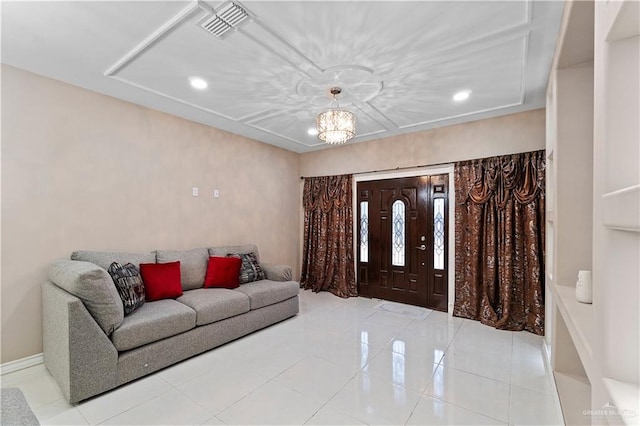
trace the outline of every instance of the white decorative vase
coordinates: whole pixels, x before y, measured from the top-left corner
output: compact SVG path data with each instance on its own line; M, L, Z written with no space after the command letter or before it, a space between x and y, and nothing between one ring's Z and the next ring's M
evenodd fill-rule
M576 299L580 302L590 304L592 303L592 271L580 270L578 274L578 280L576 284Z

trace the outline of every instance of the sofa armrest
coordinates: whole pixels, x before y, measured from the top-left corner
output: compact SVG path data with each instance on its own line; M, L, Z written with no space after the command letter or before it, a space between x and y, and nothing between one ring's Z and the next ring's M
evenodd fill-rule
M117 373L118 351L88 311L80 299L55 285L48 280L42 286L43 344L44 363L58 383L65 397L71 404L98 394L117 386Z
M260 265L264 271L267 279L274 281L292 281L292 267L285 265L281 265L266 263L260 263Z

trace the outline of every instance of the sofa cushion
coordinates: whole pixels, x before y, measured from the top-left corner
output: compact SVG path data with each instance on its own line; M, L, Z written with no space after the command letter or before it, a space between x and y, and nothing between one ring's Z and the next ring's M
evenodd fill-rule
M240 285L240 269L242 265L242 259L235 257L223 257L211 256L208 261L207 272L205 279L204 286L206 288L210 288L214 287L231 289L236 288Z
M210 256L227 256L228 253L246 254L254 252L258 261L259 261L259 254L257 246L254 244L247 244L245 245L228 246L212 247L208 249Z
M145 253L108 252L94 251L86 251L74 251L71 255L72 260L84 261L91 262L107 270L113 261L122 264L131 263L136 266L142 263L156 263L156 254L151 252Z
M170 299L165 299L146 303L130 315L124 318L122 325L112 334L111 338L114 345L118 351L124 351L145 345L189 330L196 326L196 312L184 304Z
M100 327L106 334L110 334L122 324L124 317L123 304L115 285L108 272L94 263L70 260L61 260L53 263L49 273L50 280L61 288L79 298Z
M189 290L203 287L209 256L209 252L207 248L198 248L189 250L160 250L156 251L157 263L165 263L169 262L180 261L181 265L181 284L183 290Z
M197 315L196 323L198 326L211 323L248 312L250 308L249 296L228 289L218 288L210 288L208 289L199 289L187 291L181 297L175 300L188 306L195 311Z
M244 293L249 297L251 310L257 309L266 306L277 303L298 295L299 291L299 283L292 281L281 282L268 280L262 280L241 285L232 291Z
M128 315L144 304L145 300L145 292L144 285L140 276L139 268L130 263L123 265L113 261L108 270L123 303L124 311L124 316Z
M140 271L144 285L146 300L151 301L176 298L181 296L183 292L181 286L180 261L165 263L140 264Z

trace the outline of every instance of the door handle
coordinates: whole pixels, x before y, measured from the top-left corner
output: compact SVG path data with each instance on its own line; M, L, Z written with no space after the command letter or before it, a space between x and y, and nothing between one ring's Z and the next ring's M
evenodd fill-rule
M415 248L423 251L427 250L426 249L426 246L427 245L423 244Z

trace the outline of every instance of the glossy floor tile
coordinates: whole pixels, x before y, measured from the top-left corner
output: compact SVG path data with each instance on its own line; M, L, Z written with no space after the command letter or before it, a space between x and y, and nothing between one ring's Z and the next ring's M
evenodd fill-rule
M495 419L507 424L509 413L509 402L510 388L509 384L485 377L473 374L444 365L439 365L426 390L425 394Z
M489 425L505 424L494 419L432 397L423 396L419 401L407 424L412 425Z
M68 404L57 385L44 366L40 365L2 376L2 387L16 386L22 389L35 414L43 425L224 424L270 424L349 425L372 424L474 424L547 425L562 424L552 380L543 358L542 338L529 333L498 331L474 321L452 317L443 312L430 311L422 318L399 315L376 308L380 300L360 298L342 299L330 294L302 291L300 295L300 315L111 391L75 405Z
M404 424L408 420L420 397L420 393L411 390L405 387L391 384L385 379L365 374L358 374L333 398L328 402L327 406L357 419L368 424Z
M289 425L299 425L304 423L309 419L324 405L320 400L313 397L304 395L277 382L272 381L243 398L217 416L222 421L227 424L256 425L272 424Z

